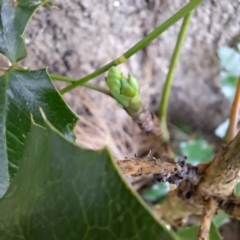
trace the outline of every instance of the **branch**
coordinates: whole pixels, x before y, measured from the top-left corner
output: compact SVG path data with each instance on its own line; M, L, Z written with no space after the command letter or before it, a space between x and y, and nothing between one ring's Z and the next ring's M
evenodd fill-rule
M198 238L196 239L201 240L208 240L209 238L209 233L211 225L211 221L213 217L216 213L217 207L217 203L211 197L206 203L204 207L202 215L201 224L199 229Z
M230 196L234 190L235 184L239 181L240 161L240 131L237 135L227 146L222 146L218 152L215 157L211 162L209 166L204 173L203 180L200 184L198 188L199 194L203 195L207 194L208 195L219 195L223 197L226 196Z
M81 79L70 85L61 90L60 93L63 94L81 85L94 78L107 71L110 67L119 65L120 64L125 62L132 56L137 52L142 49L151 42L155 39L162 33L168 29L171 26L184 17L191 11L199 5L202 1L203 0L193 0L181 9L179 11L166 21L145 37L135 45L117 59L98 69L97 70Z
M196 167L186 163L186 157L180 157L177 162L170 158L164 161L151 156L151 150L148 155L145 159L136 158L123 160L117 161L117 163L123 175L128 176L126 175L137 176L146 175L150 174L154 175L155 180L161 182L168 182L177 185L183 181L183 180L191 178L196 177Z
M143 110L134 117L133 116L133 121L137 123L141 130L148 134L152 134L154 135L161 140L162 138L162 132L159 120L156 115L155 115L148 110L144 110L143 108Z
M179 165L167 162L163 162L162 163L160 159L152 158L151 160L145 159L146 160L135 158L137 159L129 159L117 161L117 163L121 170L122 174L126 176L129 175L134 176L138 176L152 174L160 174L164 175L168 178L173 175L177 174L177 172L181 172L182 168Z

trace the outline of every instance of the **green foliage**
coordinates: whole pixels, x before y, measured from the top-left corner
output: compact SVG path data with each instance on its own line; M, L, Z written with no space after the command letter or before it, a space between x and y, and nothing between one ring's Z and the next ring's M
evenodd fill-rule
M169 191L170 190L169 185L168 183L157 183L159 184L155 184L150 188L145 190L142 194L143 199L145 199L147 201L159 204L165 201L167 194Z
M236 195L239 196L240 196L240 184L239 182L236 186Z
M211 161L214 155L213 148L213 147L206 142L206 141L198 139L199 140L191 140L187 142L182 142L180 145L181 150L182 154L183 155L187 156L187 162L188 162L194 165L198 165L199 163Z
M180 119L178 121L177 119L176 127L178 128L186 134L189 135L191 135L192 131L190 127L184 120Z
M119 173L114 162L107 149L96 151L80 148L69 141L47 122L43 128L34 124L27 138L25 149L17 176L13 180L8 191L0 201L0 216L1 240L16 239L72 239L106 240L119 239L145 240L160 239L176 239L173 234L157 221L145 207L143 202L131 189Z
M226 97L230 100L233 100L235 94L236 88L238 81L238 76L229 75L225 72L222 72L221 75L221 87L222 91Z
M15 176L18 169L19 163L25 148L25 140L30 130L31 122L31 116L37 124L43 125L42 118L39 111L39 106L43 109L52 124L67 137L73 141L74 137L72 130L78 118L74 113L70 111L68 107L52 84L45 70L32 71L20 70L11 70L0 77L1 98L0 105L2 115L0 124L3 135L0 139L0 145L3 146L0 150L0 154L4 157L0 160L1 169L4 169L3 176L2 175L0 185L6 186L6 181L8 181L8 174L6 174L7 164L9 162L9 171L11 177ZM6 190L6 187L0 187L5 190ZM0 195L2 196L4 190Z
M214 216L213 221L214 223L218 228L225 224L229 222L229 218L228 215L224 212L220 210L216 216Z
M43 108L51 123L68 138L74 140L74 135L72 131L78 118L68 107L59 94L51 82L45 70L33 71L20 70L16 62L27 56L23 36L24 31L27 24L32 15L41 4L47 4L49 1L31 0L24 0L12 1L2 0L0 6L1 10L0 33L0 52L6 56L12 61L13 65L10 70L5 73L0 79L0 132L1 136L0 141L0 197L4 194L9 184L9 176L12 178L17 173L20 160L25 148L25 140L29 132L31 123L31 116L39 125L43 124L39 111L39 107Z
M222 90L226 97L230 99L231 100L233 100L234 95L240 73L240 66L239 68L240 62L240 50L227 47L223 47L218 50L218 54L221 66L223 69L221 73L221 84Z
M191 227L181 228L177 233L181 240L190 240L197 239L198 232L199 228L199 226L193 226ZM218 230L217 226L213 223L211 225L209 237L209 240L222 240L222 238Z
M16 62L26 57L27 55L26 49L23 37L24 32L27 24L32 15L36 10L44 1L38 0L18 0L16 4L15 1L1 0L0 3L1 20L0 23L0 53L8 57L12 62Z

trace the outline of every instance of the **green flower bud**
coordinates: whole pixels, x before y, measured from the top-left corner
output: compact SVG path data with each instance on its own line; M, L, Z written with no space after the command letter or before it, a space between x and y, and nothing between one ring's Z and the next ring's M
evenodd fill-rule
M106 80L108 86L110 90L116 92L120 93L121 87L121 83L122 75L119 70L115 67L111 67L108 71L108 74Z
M129 75L128 74L128 79L122 78L121 94L125 96L133 98L134 97L139 94L139 86L138 82L133 76Z
M111 67L108 72L108 74L106 80L108 86L113 96L118 102L120 104L124 107L129 114L129 115L133 116L138 113L142 106L140 99L139 92L139 85L138 81L132 76L130 75L129 74L127 80L124 76L116 67Z

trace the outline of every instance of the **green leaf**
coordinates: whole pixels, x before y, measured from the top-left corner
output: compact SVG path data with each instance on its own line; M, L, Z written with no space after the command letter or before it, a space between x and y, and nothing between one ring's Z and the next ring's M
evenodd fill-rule
M0 146L0 181L1 179L0 186L5 186L5 182L9 179L6 177L7 161L9 162L9 170L12 177L15 175L18 169L19 162L22 156L25 146L25 140L30 130L31 122L31 115L36 123L42 125L43 121L39 111L40 106L45 112L50 122L69 139L73 140L74 136L72 131L78 118L69 108L56 90L48 76L46 70L28 71L13 70L0 77L0 127L1 131Z
M167 194L169 191L170 190L169 185L168 183L157 183L159 184L155 184L150 188L145 190L142 194L143 199L147 201L149 201L155 203L159 203L159 204L163 202L166 198Z
M228 215L224 212L220 210L216 216L214 216L213 221L214 223L218 228L225 224L229 222L229 218Z
M199 226L191 226L193 227L189 227L181 228L177 233L180 238L180 240L192 240L197 239L198 232L199 230ZM211 224L211 225L209 237L210 240L222 240L222 238L220 234L218 229L214 223Z
M225 135L227 131L229 124L229 117L227 120L222 123L216 128L215 133L218 137L223 138Z
M230 74L234 76L239 76L240 74L240 69L239 65L240 61L240 53L234 49L232 48L226 47L222 47L218 49L218 54L220 61L221 66Z
M25 151L23 157L24 161L20 161L20 167L17 175L13 180L6 194L0 201L0 222L1 240L18 239L41 240L45 239L72 240L97 240L101 239L108 240L149 240L176 239L174 234L152 216L150 211L136 193L132 191L117 169L114 161L106 148L98 151L83 149L70 142L55 130L50 124L46 123L46 130L34 124L27 139Z
M226 120L216 128L215 133L218 137L223 138L225 135L227 131L229 124L229 118ZM238 119L240 122L240 115Z
M5 110L6 102L6 83L5 81L1 82L0 80L0 198L2 197L8 187L9 183L8 182L9 178L8 173L8 165L7 150L6 141L5 143L6 135L6 130L5 126L6 118L6 108Z
M240 183L237 183L236 188L235 186L236 190L236 195L239 196L240 196Z
M221 87L222 91L227 98L231 100L235 99L234 98L237 85L238 81L238 76L235 76L227 74L228 73L223 72L222 74L221 72Z
M14 0L1 0L0 3L0 53L8 57L11 61L16 62L26 57L27 53L23 37L26 26L32 15L37 9L41 4L44 0L18 0L16 4Z
M192 131L190 126L183 120L182 119L178 119L176 124L176 128L177 127L186 134L189 135L191 135Z
M203 140L191 140L187 142L182 142L180 145L181 151L183 155L187 156L187 162L192 164L194 165L198 165L199 163L206 162L210 161L213 157L214 156L213 147Z

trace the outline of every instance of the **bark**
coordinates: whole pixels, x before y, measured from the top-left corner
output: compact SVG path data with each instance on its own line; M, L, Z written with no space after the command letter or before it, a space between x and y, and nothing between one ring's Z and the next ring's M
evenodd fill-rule
M167 202L162 205L162 216L169 224L174 225L181 219L184 221L191 215L201 215L207 200L213 198L218 202L218 207L225 210L228 209L230 214L237 216L238 212L239 212L238 207L239 200L235 199L235 203L233 204L234 190L235 185L239 182L240 162L240 131L235 138L226 146L222 146L220 150L212 161L208 164L203 164L198 166L197 176L197 180L193 181L193 179L188 179L180 183L179 187L172 192L169 193Z
M215 214L216 214L217 204L214 200L210 198L206 203L203 210L201 223L198 235L198 240L209 240L209 233L212 219Z
M122 174L126 176L129 175L134 176L138 176L152 174L161 174L166 175L166 179L173 175L182 170L181 166L178 165L173 163L165 162L161 162L161 160L160 159L152 158L151 159L147 158L145 160L136 158L132 159L129 159L117 161L117 163L121 170Z

